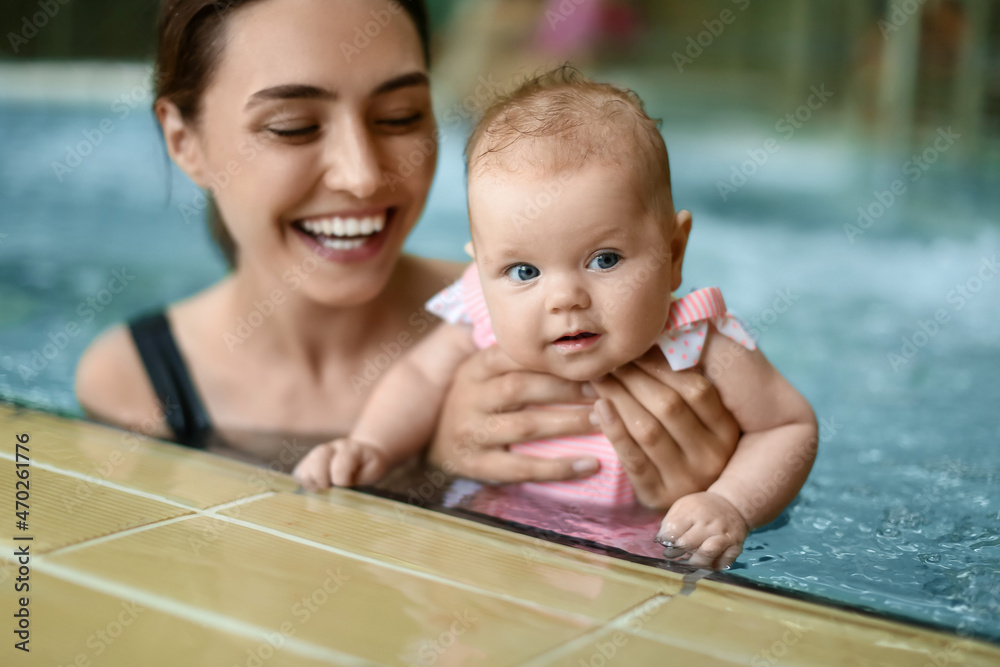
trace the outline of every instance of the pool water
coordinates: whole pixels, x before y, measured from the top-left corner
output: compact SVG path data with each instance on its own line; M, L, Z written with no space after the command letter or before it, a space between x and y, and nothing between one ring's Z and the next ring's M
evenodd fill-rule
M977 211L1000 211L994 190L968 184L958 155L946 157L852 242L843 225L858 220L857 206L868 207L899 170L839 136L797 137L725 202L716 186L762 137L752 129L728 132L667 124L665 131L671 151L677 204L694 211L695 224L686 262L685 287L720 285L731 308L751 323L768 358L811 400L823 428L817 465L796 502L774 524L753 534L728 576L931 623L1000 642L1000 329L998 325L1000 228ZM150 307L189 295L222 276L224 268L199 221L187 220L181 202L197 209L197 190L167 163L151 114L138 110L120 119L109 107L0 104L0 220L0 398L63 413L80 414L72 392L72 372L84 347L100 330ZM440 166L425 216L408 245L413 252L460 260L467 237L461 151L464 128L445 128ZM657 516L611 517L541 514L541 527L578 535L640 555L657 556L650 542ZM67 147L78 146L110 117L115 127L68 168ZM449 502L469 506L485 496L463 496L459 487Z

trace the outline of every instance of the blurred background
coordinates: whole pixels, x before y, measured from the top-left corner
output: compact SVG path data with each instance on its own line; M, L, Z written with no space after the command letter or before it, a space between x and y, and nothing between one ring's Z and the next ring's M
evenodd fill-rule
M774 526L752 535L731 576L932 623L1000 641L1000 496L1000 386L1000 264L1000 2L993 0L701 0L465 0L429 0L434 34L432 81L442 141L438 173L424 217L408 244L415 253L461 260L468 235L461 150L472 122L491 94L539 68L569 61L593 77L633 88L661 124L671 155L676 203L694 212L694 229L685 267L685 288L719 284L731 308L745 318L774 364L812 401L823 427L819 460L799 499ZM205 229L203 198L167 158L149 107L156 2L7 0L0 13L0 399L79 416L72 390L72 372L84 346L105 327L202 289L225 272ZM599 540L624 545L607 525ZM127 278L118 293L108 288L116 273Z

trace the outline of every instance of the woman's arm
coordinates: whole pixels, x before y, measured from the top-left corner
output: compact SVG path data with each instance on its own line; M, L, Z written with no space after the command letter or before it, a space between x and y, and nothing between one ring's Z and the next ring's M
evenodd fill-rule
M658 462L653 475L645 473L631 477L638 497L651 506L666 507L674 499L697 490L704 490L718 478L735 446L740 431L709 382L695 372L673 373L657 349L616 372L614 377L597 387L597 392L615 403L607 422L602 423L592 407L596 396L590 385L523 370L495 346L475 353L461 366L448 393L429 455L431 461L455 474L495 482L546 481L587 477L598 469L598 461L590 457L546 459L514 454L506 450L508 444L542 438L591 433L600 424L624 461L649 458ZM525 404L580 404L579 408L524 410ZM705 450L713 453L694 467L689 460ZM650 469L637 463L631 472ZM681 461L684 465L671 465L670 461Z

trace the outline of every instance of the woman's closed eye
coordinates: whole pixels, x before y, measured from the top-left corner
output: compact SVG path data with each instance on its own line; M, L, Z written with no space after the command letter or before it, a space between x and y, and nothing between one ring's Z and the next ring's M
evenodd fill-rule
M614 252L604 251L597 254L588 264L587 269L605 270L609 270L618 264L621 260L621 256Z
M527 282L537 278L540 274L539 269L529 264L518 264L512 266L505 270L506 275L515 282Z
M424 114L421 111L408 115L396 117L388 117L377 120L375 124L385 127L406 127L414 125L420 122L424 118Z
M314 124L309 125L295 126L276 126L266 127L267 131L279 137L288 138L301 138L310 136L319 131L319 125Z

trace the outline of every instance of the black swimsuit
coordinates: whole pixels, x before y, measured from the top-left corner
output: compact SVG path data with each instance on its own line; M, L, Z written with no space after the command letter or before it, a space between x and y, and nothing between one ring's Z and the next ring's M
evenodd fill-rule
M211 422L191 379L189 371L177 346L164 312L160 311L129 322L129 328L149 378L165 414L165 418L174 435L173 440L183 445L204 450L213 431Z

